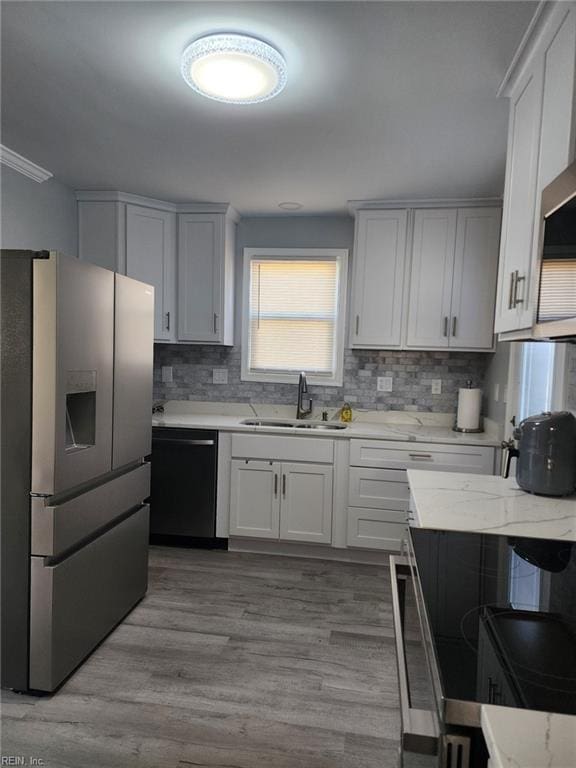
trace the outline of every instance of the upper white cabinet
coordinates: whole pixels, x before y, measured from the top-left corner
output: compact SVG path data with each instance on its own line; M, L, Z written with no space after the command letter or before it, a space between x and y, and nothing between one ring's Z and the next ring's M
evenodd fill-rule
M155 289L155 341L181 343L233 344L233 333L235 212L226 204L174 204L119 192L86 192L77 192L79 223L79 254L80 258L153 285Z
M155 286L155 340L174 341L175 313L175 214L140 206L126 205L126 275Z
M356 222L356 237L354 259L353 293L350 334L350 347L392 348L401 346L402 315L408 212L404 210L375 211L358 211Z
M497 333L513 332L516 338L529 336L533 323L538 290L541 225L541 191L574 159L576 122L575 97L576 50L576 5L573 1L539 5L539 18L517 54L501 90L510 100L507 160L495 325Z
M179 214L178 231L178 340L188 342L233 345L234 257L235 223L230 217L220 213Z
M451 305L449 329L449 348L482 349L492 349L494 338L493 322L498 262L498 251L501 223L501 208L467 208L458 210L455 247L451 291Z
M359 210L356 215L356 236L350 341L352 347L411 349L452 349L489 351L493 349L493 328L501 213L500 207L475 206L459 208L425 208L394 210Z
M415 210L408 319L407 346L419 348L449 347L452 280L453 272L457 211L453 209Z

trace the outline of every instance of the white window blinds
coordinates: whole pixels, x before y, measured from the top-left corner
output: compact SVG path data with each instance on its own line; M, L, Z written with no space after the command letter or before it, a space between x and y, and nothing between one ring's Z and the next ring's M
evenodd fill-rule
M249 327L248 332L249 340L248 371L254 373L293 373L303 371L319 376L334 377L336 363L337 321L340 272L340 264L337 258L314 259L261 257L250 260Z
M576 317L576 257L572 258L543 258L542 265L539 306L538 311L538 322L544 322L561 320Z

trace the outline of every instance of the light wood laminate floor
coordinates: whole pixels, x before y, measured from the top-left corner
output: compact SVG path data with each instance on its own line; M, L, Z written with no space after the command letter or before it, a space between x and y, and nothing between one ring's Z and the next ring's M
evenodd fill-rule
M224 768L396 768L399 720L388 570L380 566L213 551L155 548L151 549L149 594L53 697L37 698L3 692L2 754L41 758L47 768L215 767Z

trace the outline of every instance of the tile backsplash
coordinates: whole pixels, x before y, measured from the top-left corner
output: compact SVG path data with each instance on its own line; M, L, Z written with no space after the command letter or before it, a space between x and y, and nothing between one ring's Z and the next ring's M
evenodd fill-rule
M451 412L456 410L458 389L471 379L474 386L482 386L490 355L482 353L453 352L347 350L344 359L344 383L342 387L309 386L315 406L337 407L347 400L353 407L377 410ZM296 404L296 385L240 381L240 346L229 347L156 344L154 358L154 400L183 400L249 402L284 404ZM376 392L376 380L378 376L393 377L393 392ZM213 372L215 368L228 370L228 382L224 384L213 384ZM171 366L173 370L173 382L162 383L161 366ZM431 395L431 379L442 379L442 394Z

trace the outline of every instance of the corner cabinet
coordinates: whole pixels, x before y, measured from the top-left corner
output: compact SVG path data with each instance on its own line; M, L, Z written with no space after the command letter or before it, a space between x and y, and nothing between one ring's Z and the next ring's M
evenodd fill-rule
M350 347L369 348L396 348L401 346L402 315L408 215L408 210L366 211L357 212L356 224L350 342Z
M507 158L495 325L496 332L509 335L502 338L528 338L534 321L538 290L541 229L541 195L544 188L571 163L575 155L576 121L576 3L572 2L543 3L537 10L539 17L516 57L500 91L510 99Z
M178 214L178 341L233 345L234 270L235 221L229 216L218 213Z
M491 350L493 346L493 320L501 213L499 208L476 207L456 209L425 209L415 211L406 347L420 349L437 348Z
M77 195L79 228L79 258L153 285L155 289L155 342L233 345L234 259L236 213L226 204L175 204L120 192L79 191Z

